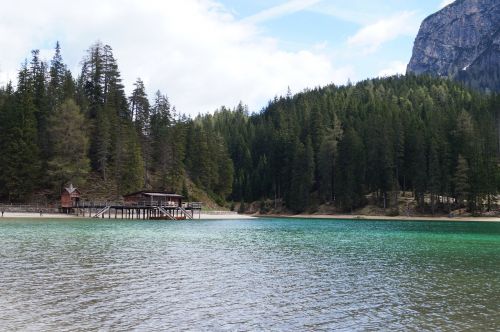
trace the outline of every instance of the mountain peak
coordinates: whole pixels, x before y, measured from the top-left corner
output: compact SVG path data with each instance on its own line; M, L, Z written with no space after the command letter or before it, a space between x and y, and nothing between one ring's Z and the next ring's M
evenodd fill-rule
M472 87L490 91L500 91L500 0L458 0L424 20L421 26L414 45L413 54L407 68L407 73L426 74L457 79L466 83Z

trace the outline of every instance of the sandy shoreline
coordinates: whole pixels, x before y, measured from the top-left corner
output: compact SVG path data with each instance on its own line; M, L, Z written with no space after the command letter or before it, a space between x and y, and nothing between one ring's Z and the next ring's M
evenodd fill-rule
M250 215L234 214L207 214L201 213L200 220L206 220L225 219L239 219L237 220L244 219L256 219L256 217ZM197 218L196 213L194 219L196 220Z
M40 213L18 212L5 212L3 217L4 219L13 218L20 218L41 219L73 219L80 218L74 215L73 215L58 213L43 213L41 216Z
M309 215L311 214L304 215L259 215L259 217L274 217L281 218L304 219L324 219L347 220L368 220L401 221L438 221L461 222L500 222L500 218L494 217L453 217L453 218L442 216L437 217L427 216L414 216L416 217L400 216L393 217L385 216L378 216L356 215Z
M399 216L395 217L381 216L351 215L312 215L308 214L294 215L247 215L227 213L209 213L203 213L199 216L195 214L194 220L250 220L260 218L279 218L302 219L323 219L346 220L371 220L404 221L437 221L460 222L500 222L500 218L492 217L458 217L450 218L442 216L438 217L426 216L414 216L416 217ZM41 214L35 213L5 212L3 219L15 218L38 219L80 219L85 217L66 214L48 213Z

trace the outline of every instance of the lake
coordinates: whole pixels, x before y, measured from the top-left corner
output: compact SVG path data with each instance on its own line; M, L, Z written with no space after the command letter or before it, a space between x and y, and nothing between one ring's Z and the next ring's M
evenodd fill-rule
M153 221L66 220L61 221L0 219L0 329L9 331L138 330L214 331L229 330L247 331L396 330L449 330L494 331L500 329L500 223L363 221L280 219L163 222Z

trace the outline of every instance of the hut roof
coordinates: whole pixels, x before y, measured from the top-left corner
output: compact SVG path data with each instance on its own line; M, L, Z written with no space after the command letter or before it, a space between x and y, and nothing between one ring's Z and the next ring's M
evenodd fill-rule
M140 194L147 196L156 197L170 197L183 198L183 196L178 194L165 192L155 191L139 191L137 192L136 192L124 195L124 197L130 196L134 196Z
M66 187L65 190L70 194L76 193L80 193L78 189L72 185L72 183L68 186L70 187Z

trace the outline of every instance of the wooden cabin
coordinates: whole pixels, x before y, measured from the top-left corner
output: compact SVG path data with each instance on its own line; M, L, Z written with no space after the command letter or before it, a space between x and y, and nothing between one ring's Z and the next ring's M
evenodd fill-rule
M130 206L134 205L137 206L155 206L178 207L182 207L182 202L183 196L177 194L164 192L146 191L137 192L125 195L124 198L125 205Z
M81 193L80 193L78 189L71 184L70 185L70 186L64 189L61 195L61 208L64 209L70 209L77 206L77 205L80 200Z

